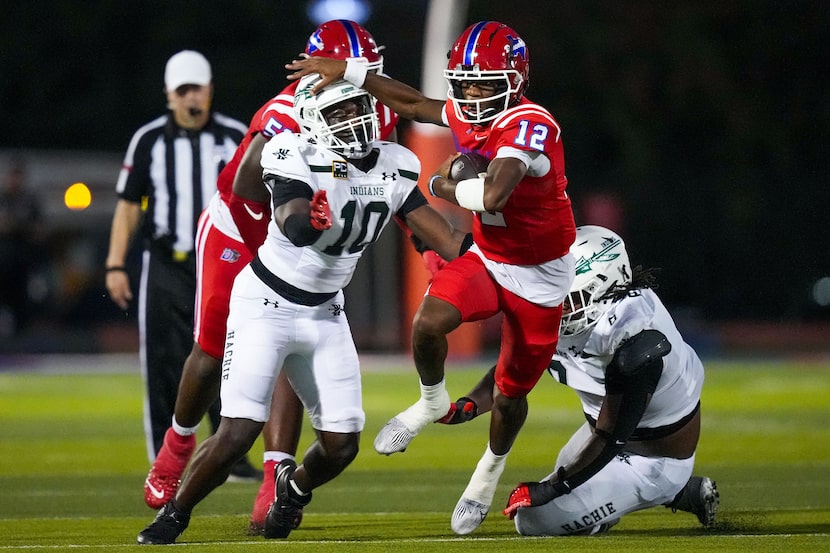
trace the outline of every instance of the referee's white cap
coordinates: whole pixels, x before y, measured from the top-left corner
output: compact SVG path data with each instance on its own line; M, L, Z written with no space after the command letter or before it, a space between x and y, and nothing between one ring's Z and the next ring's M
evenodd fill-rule
M212 80L212 75L210 63L201 53L191 50L183 50L173 55L167 62L164 75L166 90L173 91L182 85L193 84L202 86L210 84Z

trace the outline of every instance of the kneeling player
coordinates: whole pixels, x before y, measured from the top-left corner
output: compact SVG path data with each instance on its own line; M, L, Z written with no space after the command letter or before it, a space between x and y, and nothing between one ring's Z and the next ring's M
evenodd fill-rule
M610 230L596 226L578 227L576 240L571 250L577 260L576 277L564 306L557 351L549 367L549 374L578 393L587 420L560 451L553 471L540 482L525 482L513 489L504 513L515 521L517 531L523 535L593 534L607 530L627 513L661 505L695 514L704 526L713 526L720 497L714 481L707 477L691 476L700 432L700 397L704 376L702 363L692 348L684 342L666 308L654 292L654 277L650 271L630 267L628 255L620 237ZM492 403L493 377L492 369L467 396L458 400L441 422L452 424L464 422L489 409ZM475 482L471 482L455 510L475 508ZM453 530L464 535L475 529L481 522ZM454 520L473 520L455 515Z

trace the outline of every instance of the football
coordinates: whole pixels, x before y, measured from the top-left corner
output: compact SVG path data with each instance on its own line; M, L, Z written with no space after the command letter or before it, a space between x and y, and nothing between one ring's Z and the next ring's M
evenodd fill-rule
M479 177L486 173L490 161L486 157L470 152L472 153L464 153L458 156L451 164L449 173L450 179L458 181L475 178Z

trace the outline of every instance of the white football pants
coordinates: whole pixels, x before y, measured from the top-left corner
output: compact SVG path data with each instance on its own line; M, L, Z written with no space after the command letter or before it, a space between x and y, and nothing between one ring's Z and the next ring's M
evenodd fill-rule
M222 416L265 422L268 418L274 385L281 369L286 371L290 381L309 414L313 428L318 430L341 433L361 432L365 422L358 357L344 308L344 298L342 290L333 298L318 306L304 306L293 303L279 295L254 275L249 265L237 276L232 289L222 370L221 396Z
M692 474L695 456L682 460L664 457L645 457L633 454L626 454L617 456L587 482L575 488L570 494L559 497L543 506L519 509L514 521L518 533L527 536L548 535L564 535L582 531L602 523L611 521L631 512L665 504L673 500L687 482ZM563 466L572 460L590 436L591 430L587 421L570 439L560 452L555 467ZM547 480L556 475L554 471L543 479Z

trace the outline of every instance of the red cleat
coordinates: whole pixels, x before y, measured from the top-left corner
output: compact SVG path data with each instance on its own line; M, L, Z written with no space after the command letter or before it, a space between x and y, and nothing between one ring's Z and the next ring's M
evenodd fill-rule
M144 485L144 496L146 504L153 509L160 509L174 497L182 475L191 457L196 445L196 436L192 435L184 437L176 434L171 427L166 433L163 444L149 472Z
M278 462L271 460L264 462L264 471L263 480L258 491L253 507L250 519L249 533L252 535L263 535L266 515L271 505L275 499L275 485L274 480L275 468Z
M249 534L254 535L264 535L265 527L265 522L267 514L275 500L275 472L279 462L271 460L265 462L263 481L256 497L250 519ZM298 528L302 522L303 514L302 507L296 510L292 519L293 529Z

